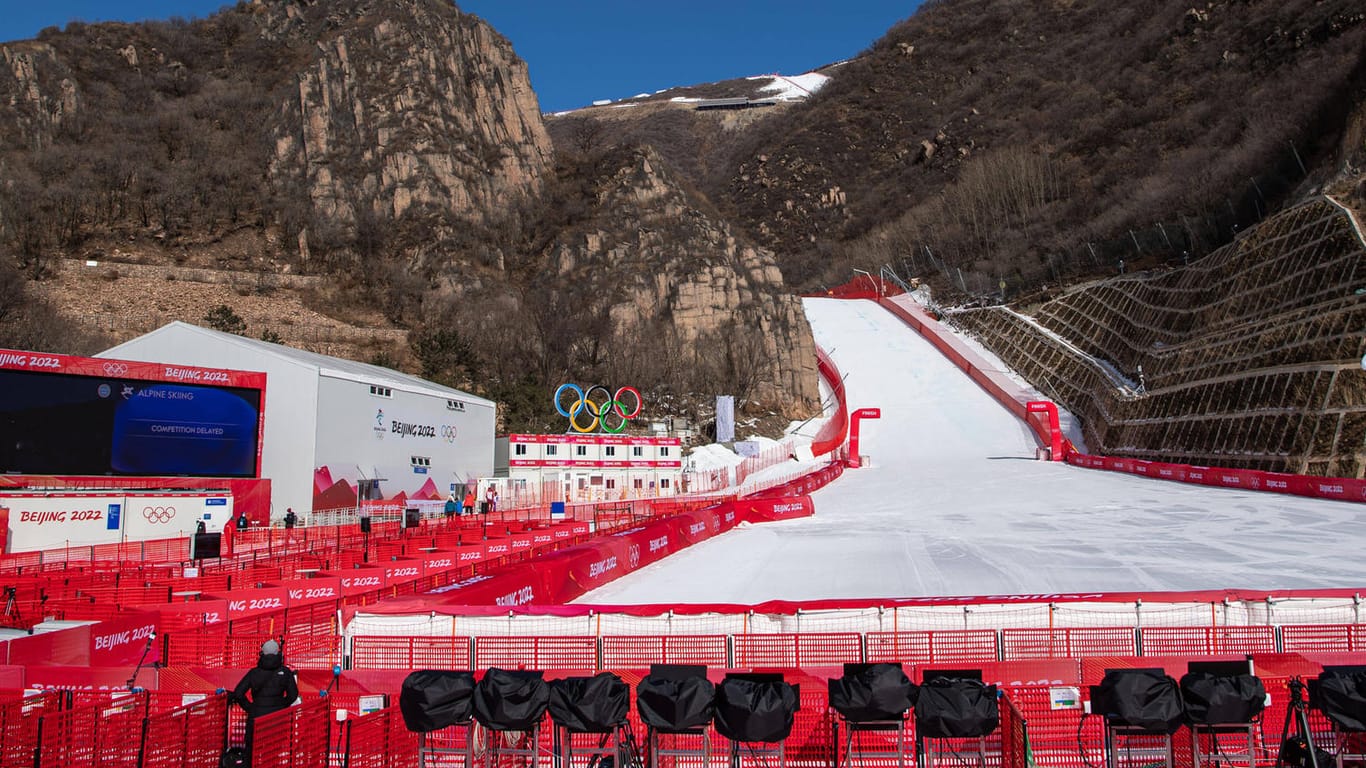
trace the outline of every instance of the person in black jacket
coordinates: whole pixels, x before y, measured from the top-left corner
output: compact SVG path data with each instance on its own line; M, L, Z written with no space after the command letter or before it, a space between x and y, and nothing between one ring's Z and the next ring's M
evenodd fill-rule
M256 718L290 707L299 697L294 672L283 664L281 646L274 640L269 640L262 645L256 667L247 672L233 691L232 700L245 710L247 717L244 747L249 757L252 753L254 723Z

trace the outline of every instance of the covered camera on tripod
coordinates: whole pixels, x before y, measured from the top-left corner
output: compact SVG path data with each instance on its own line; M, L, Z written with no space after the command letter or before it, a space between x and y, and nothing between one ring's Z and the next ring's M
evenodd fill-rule
M918 689L905 674L900 664L888 663L870 664L845 664L843 677L829 679L828 689L830 706L848 722L853 723L900 721L914 705L917 697Z
M713 719L715 704L715 686L706 678L706 667L699 665L652 665L650 673L637 684L637 710L643 723L649 728L666 733L681 733L706 727Z
M798 689L784 680L781 674L757 674L728 674L716 689L714 722L719 733L732 741L776 743L783 741L790 735L796 713L800 707Z
M546 713L550 698L550 690L541 671L519 670L514 671L490 667L476 686L474 693L474 718L484 727L494 731L530 731L537 727Z
M1178 683L1159 668L1140 668L1136 669L1107 669L1100 685L1091 687L1091 711L1105 718L1107 725L1150 734L1170 735L1180 728L1184 720L1184 707Z
M1190 662L1187 674L1180 679L1180 690L1187 722L1194 725L1207 726L1246 724L1254 722L1265 708L1266 691L1262 681L1251 673L1249 662Z
M466 671L450 671L423 670L410 673L403 681L399 701L400 710L406 727L412 732L423 733L434 731L453 725L470 722L472 716L474 692L476 685L473 673Z
M609 672L605 672L589 677L571 677L550 681L549 713L556 725L576 733L609 733L626 722L629 710L630 690L626 683L618 676Z
M964 738L984 736L996 731L1000 721L997 687L982 682L980 671L941 671L926 670L915 704L916 734L930 738Z
M1350 732L1366 732L1366 666L1325 666L1318 678L1308 683L1310 705L1321 711L1339 730Z

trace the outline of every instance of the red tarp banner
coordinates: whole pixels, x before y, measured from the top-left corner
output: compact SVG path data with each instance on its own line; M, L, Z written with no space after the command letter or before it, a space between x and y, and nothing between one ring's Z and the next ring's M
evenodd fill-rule
M228 621L228 608L226 600L205 599L186 603L151 605L140 606L140 609L155 612L158 616L158 624L163 631L170 632L200 629L208 625L219 624Z
M160 646L153 641L149 644L149 639L153 639L157 630L157 616L149 613L131 613L101 622L91 627L88 665L97 667L135 665L141 660L146 664L151 664L160 660Z
M533 533L521 533L510 536L511 546L513 553L522 553L529 552L533 547L535 536Z
M7 663L32 667L51 665L85 665L89 663L91 643L91 626L78 626L61 630L14 638L4 644L8 652Z
M458 565L461 566L469 565L483 561L487 555L487 549L484 543L464 545L456 547L452 551Z
M447 572L460 567L454 551L443 551L434 553L426 553L423 558L423 573L429 576Z
M1301 496L1359 502L1366 501L1366 480L1308 476L1252 470L1197 466L1082 454L1073 452L1067 456L1068 463L1082 467L1103 469L1162 479L1216 487L1275 492Z
M531 533L533 540L533 547L538 549L552 545L555 541L555 533L552 529L548 528L535 531Z
M288 594L283 587L237 590L225 595L206 595L210 599L226 600L226 620L233 621L282 610L287 606Z
M508 556L512 551L512 543L510 538L489 539L486 543L486 559L495 559Z
M751 523L771 522L812 516L814 512L814 504L808 495L779 498L748 499L735 502L742 518Z
M297 607L322 602L341 600L343 596L341 579L337 577L328 577L320 576L312 579L298 579L271 583L266 586L284 588L287 593L289 607Z
M323 577L335 577L339 579L343 595L348 597L376 591L386 586L384 569L376 567L365 567L349 571L319 573Z
M411 582L423 577L423 560L403 560L386 564L385 569L386 586L393 586Z

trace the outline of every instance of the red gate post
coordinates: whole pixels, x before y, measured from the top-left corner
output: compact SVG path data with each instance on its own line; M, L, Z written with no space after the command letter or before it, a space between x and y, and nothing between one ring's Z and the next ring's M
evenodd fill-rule
M1049 401L1031 401L1026 404L1027 418L1036 433L1040 432L1036 414L1041 414L1046 423L1042 425L1047 431L1047 445L1050 451L1049 461L1064 461L1063 445L1057 405Z
M846 461L846 466L856 468L861 466L861 457L859 451L859 443L861 423L861 419L880 419L880 408L862 408L852 414L849 443L850 447L849 455Z

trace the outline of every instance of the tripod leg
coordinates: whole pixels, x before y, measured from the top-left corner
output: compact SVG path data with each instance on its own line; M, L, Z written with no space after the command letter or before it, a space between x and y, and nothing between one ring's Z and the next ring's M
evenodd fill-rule
M1296 708L1296 714L1298 723L1305 742L1308 746L1308 758L1306 768L1330 768L1327 766L1320 766L1318 762L1317 751L1310 728L1306 709L1302 706Z

